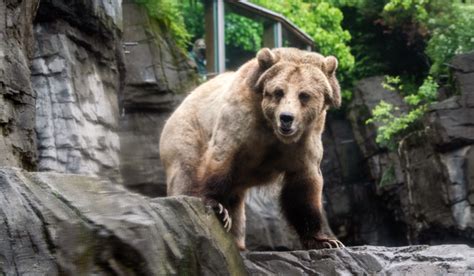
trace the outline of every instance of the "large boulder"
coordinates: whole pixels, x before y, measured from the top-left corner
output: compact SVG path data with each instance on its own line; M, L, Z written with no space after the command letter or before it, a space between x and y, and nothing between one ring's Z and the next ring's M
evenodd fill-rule
M224 230L212 211L206 209L199 199L186 197L152 199L133 193L128 192L120 186L98 178L69 174L47 173L29 173L16 169L0 167L0 271L2 275L196 275L244 275L243 264L232 238Z
M166 196L166 186L164 173L159 157L159 140L162 129L166 120L185 96L196 84L197 76L184 53L179 49L168 31L160 25L158 21L150 16L145 7L132 0L123 1L124 29L123 37L125 50L125 67L127 72L122 99L122 113L120 119L121 157L121 171L125 185L129 188L151 196Z
M0 118L0 165L7 166L16 166L28 169L34 169L36 165L35 109L35 95L30 82L30 60L33 50L33 34L32 23L35 17L38 0L25 0L9 1L1 0L0 5Z
M80 0L68 1L46 0L40 2L35 27L35 49L33 61L31 82L37 95L36 108L36 129L38 141L39 163L38 168L42 171L49 171L79 173L104 176L112 179L116 182L120 182L119 163L119 155L120 145L118 133L119 105L119 93L123 76L121 54L122 48L120 37L122 19L121 0Z
M474 249L464 245L444 245L431 247L423 245L424 246L394 247L390 248L370 246L346 248L341 250L319 250L284 252L250 252L244 255L245 263L248 274L254 275L370 275L462 275L474 273Z

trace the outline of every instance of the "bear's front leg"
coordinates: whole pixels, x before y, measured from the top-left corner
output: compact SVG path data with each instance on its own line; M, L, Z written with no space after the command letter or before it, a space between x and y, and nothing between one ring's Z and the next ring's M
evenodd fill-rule
M199 190L198 195L202 198L205 205L209 208L213 210L217 217L221 222L227 232L231 232L235 238L238 246L241 250L245 249L245 242L244 240L245 234L244 191L236 185L235 180L232 156L228 150L219 150L219 148L211 147L204 156L197 175Z
M297 232L303 245L307 249L338 248L345 247L333 234L326 219L322 204L322 193L323 181L322 177L319 173L309 174L306 172L301 174L295 173L286 173L283 187L280 198L283 211L287 219Z

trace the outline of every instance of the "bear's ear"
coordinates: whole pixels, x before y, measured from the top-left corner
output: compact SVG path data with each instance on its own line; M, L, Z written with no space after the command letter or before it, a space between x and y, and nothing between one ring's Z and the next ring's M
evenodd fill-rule
M263 89L263 85L264 81L268 75L268 69L277 63L280 58L268 48L263 48L257 52L256 58L258 66L255 66L254 70L250 77L249 77L247 82L256 92L261 93Z
M331 87L331 90L326 97L326 102L332 107L340 107L341 103L341 100L340 87L335 75L336 70L338 65L338 63L337 59L333 56L329 56L324 59L324 63L323 64L324 70L328 78L329 83Z
M332 76L335 72L338 66L338 60L333 56L327 56L324 61L324 67L325 71L328 76Z
M277 62L277 58L275 54L268 48L261 48L263 49L259 50L256 56L260 69L261 69L265 70L269 68Z
M341 100L340 87L337 80L334 77L333 79L329 79L329 82L331 86L331 91L326 95L325 100L326 98L326 103L331 107L339 108L341 105Z

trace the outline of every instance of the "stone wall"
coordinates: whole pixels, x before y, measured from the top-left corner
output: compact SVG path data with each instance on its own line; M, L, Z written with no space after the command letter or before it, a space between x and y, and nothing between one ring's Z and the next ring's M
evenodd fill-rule
M369 78L360 81L356 88L353 100L349 108L349 119L352 125L356 139L366 161L376 194L376 198L382 202L386 214L393 218L393 227L399 227L401 241L408 239L409 244L429 243L434 244L459 242L473 244L474 216L474 176L473 172L474 154L472 147L474 143L474 96L474 53L455 56L451 63L452 86L448 85L440 89L440 101L431 106L422 123L422 129L409 135L403 139L397 151L392 151L376 145L375 138L377 125L366 125L365 122L374 106L382 99L400 106L401 98L396 99L398 94L381 90L382 77Z
M185 54L179 50L167 31L160 26L157 21L149 17L146 9L130 0L126 0L123 4L124 24L123 38L126 52L125 56L126 78L122 101L122 115L120 119L121 155L121 170L125 185L129 188L151 196L164 196L166 192L166 186L163 169L160 163L159 154L159 140L162 129L167 118L184 97L196 84L196 75L188 61Z
M30 82L30 60L33 49L33 32L32 23L35 16L38 0L9 1L1 0L0 5L0 118L0 165L5 165L21 167L35 170L36 164L35 105L35 95Z
M42 171L66 172L98 175L111 178L120 183L119 164L120 145L118 133L119 118L118 97L120 89L120 80L124 77L120 70L121 62L121 44L120 40L121 18L120 0L73 1L66 5L61 1L41 1L35 25L35 49L33 59L31 82L37 95L36 108L36 127L39 154L38 169Z
M402 203L407 222L410 227L410 237L413 242L427 243L464 242L474 245L474 113L474 52L457 56L451 61L454 87L450 87L452 96L432 105L424 121L425 129L411 135L402 141L400 149L405 176L404 194Z
M324 205L333 231L345 244L356 245L362 245L367 244L393 246L406 244L404 224L400 225L392 214L387 200L378 193L378 183L374 178L370 166L375 163L367 156L363 152L359 146L354 129L349 120L347 120L342 112L331 112L327 118L325 131L323 135L324 153L321 167L324 178Z

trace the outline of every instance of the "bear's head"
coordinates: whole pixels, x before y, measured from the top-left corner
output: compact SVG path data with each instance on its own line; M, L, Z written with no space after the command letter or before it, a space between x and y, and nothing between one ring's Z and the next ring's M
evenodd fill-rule
M271 49L265 48L257 52L258 73L254 87L255 92L263 94L261 105L264 116L272 127L277 138L284 143L294 143L300 140L303 134L313 129L330 106L339 107L341 102L340 89L335 74L338 63L336 58L332 56L324 57L318 54L291 48Z

